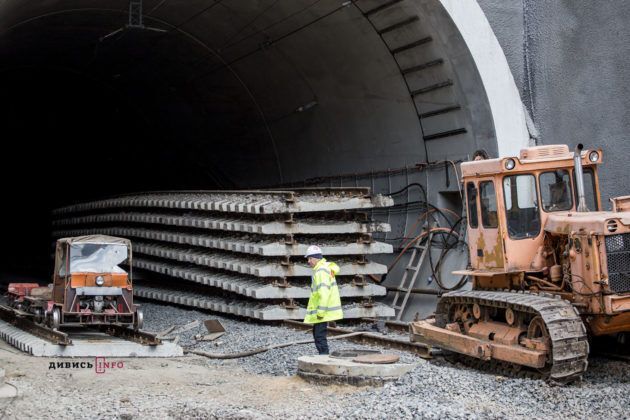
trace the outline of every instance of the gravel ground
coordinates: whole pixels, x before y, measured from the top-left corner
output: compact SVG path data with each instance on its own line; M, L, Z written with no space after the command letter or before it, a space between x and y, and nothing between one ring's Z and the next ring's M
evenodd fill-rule
M453 365L438 357L429 362L399 351L402 361L417 363L417 367L409 374L383 387L322 386L305 382L295 376L297 356L316 353L313 344L274 350L251 357L231 360L213 360L198 356L166 359L126 359L124 371L95 376L90 370L47 370L48 359L27 357L0 341L0 366L7 370L7 381L19 388L24 397L0 401L0 418L65 418L106 419L157 418L196 419L207 418L252 419L318 419L341 418L354 419L465 418L590 419L630 418L630 363L593 358L582 384L563 387L550 386L541 380L516 379L482 372L459 365ZM143 302L147 331L161 331L173 325L183 326L194 320L219 319L228 332L214 342L196 343L193 335L206 332L203 326L180 334L180 344L209 352L226 353L246 350L269 344L310 338L310 333L279 326L245 321L194 310ZM348 342L330 341L331 350L361 347Z
M595 358L591 359L589 368L581 384L564 387L551 386L540 380L518 379L482 372L460 365L454 365L440 358L428 362L407 353L387 350L400 355L403 362L419 363L413 372L382 388L369 388L328 401L320 413L325 417L372 418L504 418L509 417L532 418L630 418L630 404L627 399L630 394L630 363ZM227 330L226 334L215 342L195 343L193 337L197 330L190 331L181 337L181 344L205 351L227 353L241 351L270 344L307 338L311 334L282 327L219 317L206 313L173 307L144 304L148 329L163 330L174 323L184 324L196 319L218 318ZM279 349L235 361L247 372L266 375L287 376L296 374L296 358L305 354L315 354L314 344ZM370 348L347 342L329 341L331 350L347 348ZM234 361L207 360L210 365L223 365Z
M179 334L179 342L181 346L213 353L234 353L280 343L303 340L312 338L311 332L291 329L283 326L266 324L252 321L248 322L234 318L228 318L204 312L144 302L142 305L145 317L145 330L156 332L163 331L173 325L183 326L196 320L201 321L199 326L191 330ZM291 376L297 373L297 358L302 355L317 354L314 344L292 346L245 358L235 359L228 361L224 360L208 359L208 364L217 365L234 364L233 360L246 371L250 373L279 376ZM198 334L202 335L207 333L202 321L208 319L216 319L220 321L226 330L226 334L214 341L206 342L195 340L194 336ZM351 348L377 348L343 341L329 340L330 351ZM418 357L402 352L392 351L401 356L402 360L409 363L418 361Z

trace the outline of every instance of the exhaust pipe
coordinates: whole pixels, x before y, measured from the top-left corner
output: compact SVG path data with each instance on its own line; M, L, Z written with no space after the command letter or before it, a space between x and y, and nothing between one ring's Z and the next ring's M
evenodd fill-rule
M584 182L583 173L583 169L581 161L581 154L583 147L581 143L576 146L574 154L574 166L576 185L577 189L578 199L577 212L587 212L589 211L586 204Z

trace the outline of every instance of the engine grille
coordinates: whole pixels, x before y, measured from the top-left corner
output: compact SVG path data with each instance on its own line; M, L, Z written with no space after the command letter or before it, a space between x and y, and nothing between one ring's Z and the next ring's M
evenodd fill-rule
M616 235L606 236L605 240L607 256L609 283L610 289L616 293L621 293L630 292L630 234L620 234Z

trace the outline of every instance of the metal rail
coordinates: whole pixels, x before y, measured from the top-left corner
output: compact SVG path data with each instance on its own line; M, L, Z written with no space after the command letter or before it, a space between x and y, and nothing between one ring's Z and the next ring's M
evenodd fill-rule
M381 320L373 318L364 318L363 320L367 322L377 323L379 322L383 322L385 326L393 330L406 333L409 333L409 323L401 321L385 320Z
M33 315L19 313L14 309L0 304L0 319L11 324L16 327L45 340L52 342L53 344L66 346L67 345L72 345L72 341L67 334L36 323L31 319Z
M32 314L24 313L13 308L8 307L4 305L0 305L0 319L28 333L48 341L56 345L60 345L65 346L73 344L67 333L52 329L34 322ZM98 325L97 328L104 333L130 341L136 342L140 344L153 346L161 344L161 340L153 334L141 331L136 331L121 325L112 324L108 325Z
M369 332L365 332L364 334L354 337L349 338L350 340L366 344L374 344L388 348L393 348L409 352L415 354L421 358L428 359L432 359L432 347L428 344L407 341L402 339L389 337ZM284 324L295 329L308 330L312 328L312 326L299 321L285 320ZM334 335L348 334L354 332L348 329L336 327L328 327L328 331Z
M433 289L414 288L410 289L403 289L398 287L386 287L387 291L390 292L390 291L395 292L405 292L408 290L410 294L437 295L436 296L440 295L441 291Z
M159 345L163 342L154 334L141 331L137 331L122 325L112 324L98 325L99 330L109 335L144 345L154 346Z

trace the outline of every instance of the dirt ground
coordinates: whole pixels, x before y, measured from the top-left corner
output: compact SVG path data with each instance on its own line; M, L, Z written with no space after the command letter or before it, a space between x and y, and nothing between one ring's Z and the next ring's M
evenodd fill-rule
M95 368L61 368L49 369L50 363L91 362L94 366L94 359L31 358L0 340L0 366L6 370L5 382L15 385L21 394L16 398L0 400L0 419L43 418L223 418L261 418L291 415L308 416L321 401L322 396L331 396L348 393L359 392L360 388L348 386L319 386L308 383L297 377L276 377L250 374L244 371L233 362L220 366L209 366L204 357L188 356L180 358L152 359L113 358L106 362L123 362L124 367L111 369L104 373L96 373Z

